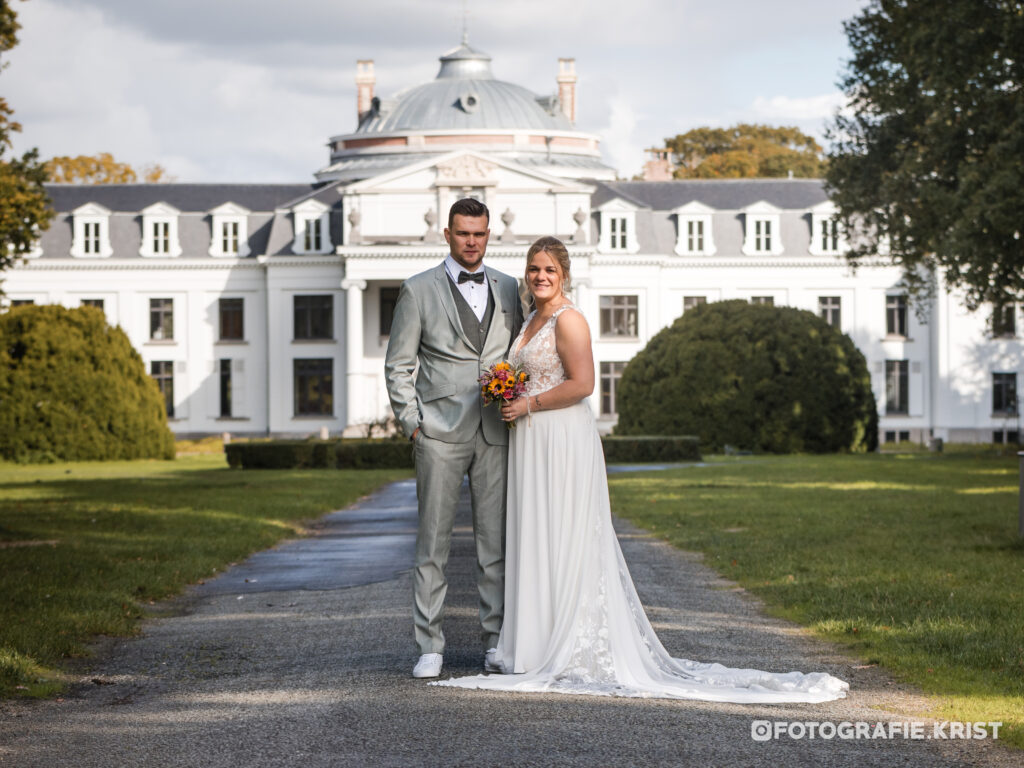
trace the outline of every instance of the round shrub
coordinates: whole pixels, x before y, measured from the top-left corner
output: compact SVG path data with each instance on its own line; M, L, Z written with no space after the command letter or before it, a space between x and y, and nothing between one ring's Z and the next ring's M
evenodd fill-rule
M163 400L155 382L147 375L142 360L120 328L109 327L101 310L90 307L69 310L58 305L16 307L0 316L0 457L14 461L95 460L150 458L174 458L174 438L167 425Z
M619 415L615 434L697 435L705 451L720 452L727 446L763 452L825 452L874 450L877 446L877 412L865 359L850 338L810 312L792 308L758 305L736 300L699 305L656 335L626 367L616 393Z

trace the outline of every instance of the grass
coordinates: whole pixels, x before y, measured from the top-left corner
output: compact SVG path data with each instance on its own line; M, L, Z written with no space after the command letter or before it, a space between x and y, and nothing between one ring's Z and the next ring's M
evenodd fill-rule
M1000 740L1024 749L1024 546L1017 535L1017 456L990 451L941 454L755 457L713 460L708 466L611 476L612 507L617 513L683 549L703 552L709 565L762 598L772 612L812 628L819 636L842 643L867 662L879 664L938 698L934 716L960 721L1003 721Z
M45 696L64 687L63 660L87 654L87 642L96 635L132 635L154 602L177 594L188 584L210 577L230 563L303 531L303 522L348 504L382 484L411 474L400 470L242 472L227 469L222 452L189 455L172 462L148 461L24 466L0 463L0 656L0 695Z

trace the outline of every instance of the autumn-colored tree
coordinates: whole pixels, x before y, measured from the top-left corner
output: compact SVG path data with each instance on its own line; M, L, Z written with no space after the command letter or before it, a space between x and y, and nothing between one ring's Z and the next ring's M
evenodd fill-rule
M101 153L94 156L81 155L73 157L67 156L58 156L46 161L45 165L50 181L58 183L87 184L101 184L134 183L140 181L140 174L129 164L117 161L110 153ZM169 182L174 180L161 165L151 164L141 169L141 181L147 183Z
M729 128L702 127L666 139L666 147L671 151L676 178L774 178L790 176L808 178L821 177L824 171L823 149L814 138L805 134L795 127L778 127L755 124L739 124Z
M48 227L54 214L43 185L47 178L45 169L39 161L38 150L32 149L18 157L14 155L11 134L21 130L21 126L11 119L13 111L4 98L0 97L0 271L9 267L19 258L33 248L40 232ZM0 54L10 50L18 43L17 32L20 28L16 14L9 0L0 0Z

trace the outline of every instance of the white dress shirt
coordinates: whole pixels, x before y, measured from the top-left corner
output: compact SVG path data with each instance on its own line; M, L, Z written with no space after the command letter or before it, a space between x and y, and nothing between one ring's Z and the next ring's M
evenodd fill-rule
M460 284L458 278L460 272L470 272L462 266L449 254L444 261L448 275L474 312L478 320L482 321L486 310L489 288L486 276L482 283L478 284L471 281L467 281ZM478 266L477 272L485 272L482 264Z

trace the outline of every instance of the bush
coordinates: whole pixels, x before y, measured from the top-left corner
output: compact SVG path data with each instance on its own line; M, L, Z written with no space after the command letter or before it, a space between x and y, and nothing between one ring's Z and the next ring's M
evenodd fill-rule
M606 462L611 463L649 463L701 461L699 440L695 436L604 436L602 440Z
M168 428L163 400L155 382L147 375L142 360L120 328L109 327L101 310L89 307L69 310L56 305L17 307L0 316L0 457L17 461L62 461L155 458L174 459L174 437Z
M616 392L620 415L615 435L696 434L703 449L720 453L726 445L764 452L825 452L874 450L877 446L877 414L865 358L849 338L812 313L798 309L749 304L743 301L726 301L697 306L656 335L626 367Z
M234 468L255 469L297 469L301 468L362 469L413 468L412 444L403 439L343 439L326 441L278 440L259 442L234 442L225 446L225 452L230 466Z

